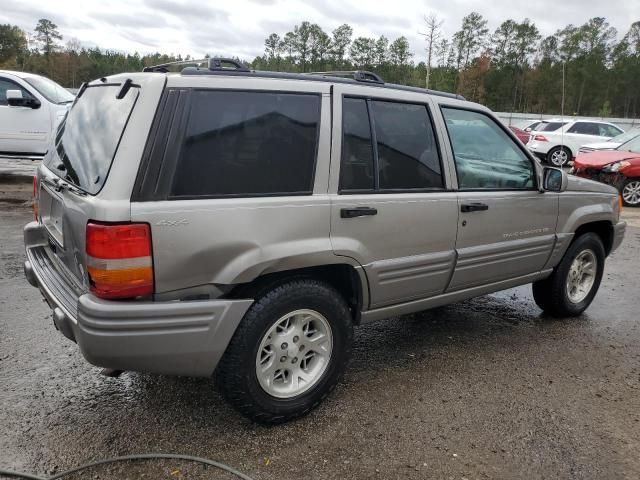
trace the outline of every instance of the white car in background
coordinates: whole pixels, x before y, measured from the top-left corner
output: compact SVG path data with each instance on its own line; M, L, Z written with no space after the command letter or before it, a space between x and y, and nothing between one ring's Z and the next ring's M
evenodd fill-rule
M588 153L593 151L610 150L614 150L621 145L639 136L640 136L640 129L634 128L627 131L606 141L593 143L582 145L579 149L579 153Z
M13 71L0 70L0 156L38 159L45 154L52 134L74 99L74 95L55 82L39 75Z
M553 166L560 167L566 164L576 156L581 146L589 143L606 141L625 132L612 123L593 120L571 120L551 119L543 123L539 130L531 132L531 138L527 146L535 155Z

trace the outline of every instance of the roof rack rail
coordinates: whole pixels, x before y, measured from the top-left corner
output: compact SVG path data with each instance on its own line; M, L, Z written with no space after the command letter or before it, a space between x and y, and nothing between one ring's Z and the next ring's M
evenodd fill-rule
M353 71L336 71L314 72L307 73L310 75L316 75L328 77L350 78L359 82L373 83L380 84L385 84L384 80L378 75L372 72L368 71L358 70Z
M241 72L250 72L250 70L245 64L234 59L228 58L214 57L209 59L208 66L209 70L229 70ZM231 67L230 69L229 64Z
M185 65L194 64L198 65L199 64L205 63L210 59L206 59L190 60L184 60L171 62L150 66L144 67L142 72L152 72L169 73L169 67L176 65Z

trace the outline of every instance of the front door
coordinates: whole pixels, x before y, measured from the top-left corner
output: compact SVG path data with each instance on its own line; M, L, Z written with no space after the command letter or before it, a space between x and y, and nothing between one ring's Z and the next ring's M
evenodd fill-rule
M482 112L444 106L441 110L451 141L451 147L457 174L460 216L456 246L457 260L454 274L448 292L520 277L540 271L548 259L554 244L558 207L558 196L554 193L538 191L534 161L527 156L521 147L494 118Z
M431 104L424 96L408 92L401 102L397 100L398 93L394 91L394 100L385 97L388 92L372 87L370 97L362 96L362 88L354 89L348 85L334 85L334 122L330 187L333 192L331 206L331 242L335 254L353 258L363 266L368 279L371 309L442 294L451 276L455 260L454 250L458 215L457 195L446 187L450 180L442 162L440 144L433 125Z
M39 108L9 106L6 97L6 90L21 90L24 98L31 98L35 96L13 81L4 77L0 77L0 153L44 154L47 148L50 128L51 130L48 104L43 101Z

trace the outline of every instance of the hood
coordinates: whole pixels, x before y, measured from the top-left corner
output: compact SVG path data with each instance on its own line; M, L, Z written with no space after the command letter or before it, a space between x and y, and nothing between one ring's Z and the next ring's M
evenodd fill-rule
M572 175L568 175L567 191L575 191L599 193L608 193L618 196L618 190L607 184L579 177Z
M627 151L615 150L608 150L606 151L596 151L588 153L579 154L576 159L574 165L575 168L594 168L599 169L611 163L624 160L636 160L640 161L640 153L636 153Z

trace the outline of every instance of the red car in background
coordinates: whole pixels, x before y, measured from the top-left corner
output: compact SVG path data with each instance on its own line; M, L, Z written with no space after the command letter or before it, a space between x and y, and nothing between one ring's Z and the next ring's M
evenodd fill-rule
M530 138L530 134L525 131L517 127L511 126L509 126L509 128L518 138L522 143L526 145Z
M578 154L571 172L578 176L595 180L615 186L620 191L623 202L626 206L640 207L640 137L636 137L613 150L605 151L596 151L588 153Z

